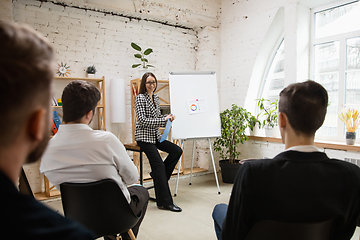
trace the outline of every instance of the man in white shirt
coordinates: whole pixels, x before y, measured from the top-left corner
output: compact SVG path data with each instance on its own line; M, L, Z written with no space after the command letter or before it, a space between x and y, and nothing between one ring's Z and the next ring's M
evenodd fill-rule
M92 182L107 178L115 180L118 184L134 213L141 216L137 224L132 230L136 236L146 211L149 198L148 190L141 186L132 186L128 188L127 186L136 183L139 177L137 169L127 154L124 145L110 132L90 129L89 125L93 118L96 107L101 97L98 89L92 84L85 81L77 80L71 82L65 87L62 95L63 111L63 124L59 126L58 132L55 135L49 142L48 147L43 156L40 169L54 186L59 189L59 185L64 182ZM129 237L127 233L123 233L121 237L128 239Z

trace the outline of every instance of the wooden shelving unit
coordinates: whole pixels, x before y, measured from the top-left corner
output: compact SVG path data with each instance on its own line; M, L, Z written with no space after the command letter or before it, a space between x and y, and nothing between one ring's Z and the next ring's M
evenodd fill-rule
M94 84L99 90L101 94L101 98L96 108L96 117L97 121L91 125L92 128L98 130L106 130L105 102L105 78L104 76L100 78L85 78L63 77L54 77L54 96L56 99L60 98L64 87L70 82L76 80L82 80L90 82ZM44 188L46 190L42 193L36 193L35 195L37 199L42 200L54 197L60 196L60 192L51 185L48 179L44 175ZM53 111L57 111L62 112L62 106L52 106ZM60 118L62 115L60 112Z
M70 82L76 80L82 80L87 81L92 83L99 89L101 96L101 98L98 104L96 109L97 121L92 127L97 130L106 130L106 125L105 104L105 78L104 76L100 78L83 78L61 77L55 77L54 80L55 98L61 98L62 91L65 86ZM60 106L53 106L53 110L62 109L62 107Z

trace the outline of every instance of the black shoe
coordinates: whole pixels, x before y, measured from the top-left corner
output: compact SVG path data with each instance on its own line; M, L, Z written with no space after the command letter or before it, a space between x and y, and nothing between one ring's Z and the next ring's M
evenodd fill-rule
M183 210L175 204L174 203L166 206L158 206L159 209L165 210L169 210L175 212L180 212Z

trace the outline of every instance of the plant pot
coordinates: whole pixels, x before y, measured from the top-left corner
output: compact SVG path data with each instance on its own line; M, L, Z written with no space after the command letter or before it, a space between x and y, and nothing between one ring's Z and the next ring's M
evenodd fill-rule
M234 181L239 170L242 164L241 165L240 160L235 160L235 163L233 164L228 161L230 160L220 160L219 163L219 165L221 169L222 181L225 183L234 183Z
M346 132L346 144L349 145L353 145L355 144L356 136L356 132Z
M87 77L90 78L95 78L95 74L93 74L87 73Z
M279 129L276 127L265 127L265 136L268 137L278 137L279 135Z
M253 129L254 130L250 130L249 128L249 135L252 136L257 136L259 133L259 128L258 124L256 124Z
M271 127L265 127L265 136L268 137L273 137L273 128Z

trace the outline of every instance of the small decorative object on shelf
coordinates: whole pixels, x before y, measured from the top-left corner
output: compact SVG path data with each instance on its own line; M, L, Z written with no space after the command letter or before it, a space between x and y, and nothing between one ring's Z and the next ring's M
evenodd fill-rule
M358 110L352 109L343 109L339 114L339 116L340 120L344 122L347 131L346 134L346 144L350 145L354 145L356 138L356 131L359 126L360 122L360 118Z
M70 73L71 71L69 68L71 67L69 66L65 63L61 62L61 64L58 63L58 72L56 74L60 77L64 77L66 76L67 78Z
M346 144L349 145L353 145L355 144L356 136L356 132L346 132Z
M94 65L87 67L86 72L88 77L90 78L94 78L95 74L97 71Z

